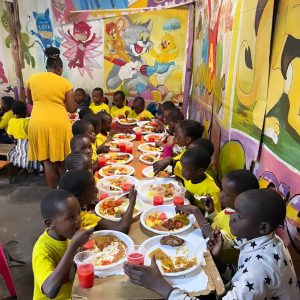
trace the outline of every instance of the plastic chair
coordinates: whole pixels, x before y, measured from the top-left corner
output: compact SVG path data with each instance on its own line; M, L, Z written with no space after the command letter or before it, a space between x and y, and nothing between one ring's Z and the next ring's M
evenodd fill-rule
M12 297L17 297L16 292L12 278L10 272L9 268L4 251L2 245L0 245L0 273L3 277L8 289L11 296Z

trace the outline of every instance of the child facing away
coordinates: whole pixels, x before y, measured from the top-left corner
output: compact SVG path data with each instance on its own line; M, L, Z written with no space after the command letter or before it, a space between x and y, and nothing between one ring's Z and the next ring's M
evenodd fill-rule
M222 299L223 300L245 299L249 300L268 299L277 299L292 300L300 298L299 290L294 268L288 251L280 238L275 235L274 230L283 225L286 213L286 206L279 194L272 190L266 189L260 190L256 189L247 191L241 194L236 198L235 205L235 213L230 215L230 227L232 234L236 236L236 248L240 250L238 266L237 270L235 274L232 265L224 263L220 257L223 246L222 235L217 231L212 233L208 243L208 247L212 254L217 267L223 280L229 283L229 289ZM165 280L157 266L154 257L150 266L138 266L127 263L124 264L124 271L128 275L131 282L157 292L163 299L174 300L195 300L199 298L189 296L186 292L172 286Z
M130 107L126 105L126 100L124 92L119 90L120 91L116 91L113 96L113 105L111 109L111 116L115 118L120 118L120 119L130 115L132 112L131 108Z
M145 109L145 102L144 98L140 97L137 97L133 100L132 111L129 116L130 118L134 118L140 120L140 121L153 119L154 117L149 111Z
M83 108L88 108L90 104L91 100L90 96L87 94L83 88L77 88L75 91L74 97L76 104L77 102L78 108L77 110L79 111Z
M110 147L106 145L106 142L111 140L115 132L112 129L112 119L111 115L104 111L97 114L98 119L100 119L101 125L101 129L99 133L98 133L96 137L97 153L101 153L108 152Z
M65 167L67 171L72 170L86 170L91 172L92 174L92 163L91 156L88 154L82 151L76 151L72 152L66 157L65 162Z
M105 99L103 93L103 89L98 87L92 91L92 101L89 107L95 114L104 110L105 111L108 113L110 113L110 109L108 105L105 103L104 102Z
M13 142L12 141L9 137L6 132L8 125L9 120L15 117L12 110L12 106L14 102L13 98L9 96L5 96L1 98L0 103L0 143L6 144L10 144Z
M21 101L15 101L12 106L12 111L16 118L9 119L7 130L8 135L11 139L16 141L16 147L11 150L8 154L8 158L11 163L15 166L19 168L26 168L31 170L34 169L38 171L42 169L41 164L37 161L28 161L28 127L29 119L26 119L27 112L27 108L25 103Z
M42 235L38 238L33 249L32 258L32 266L34 277L34 293L33 300L52 299L71 299L71 295L72 287L75 271L73 260L78 248L87 242L94 229L86 230L80 229L81 218L80 215L80 207L77 199L71 193L64 190L55 190L46 194L42 200L40 205L42 217L47 228ZM70 244L67 239L71 240Z
M225 175L222 179L220 200L222 211L218 212L215 209L213 200L209 197L204 201L205 217L197 206L189 205L181 206L177 206L176 209L179 212L194 214L197 221L202 230L203 235L205 238L209 237L213 230L218 230L221 232L224 242L224 249L229 249L234 247L233 242L235 238L232 234L229 226L230 216L233 212L235 200L238 195L246 191L254 189L259 189L258 181L254 174L251 171L242 169L233 171ZM212 222L210 224L207 219Z
M75 170L70 170L63 175L60 179L58 186L58 188L67 190L73 194L78 200L80 204L81 210L80 214L82 219L81 226L83 228L88 228L92 227L96 230L115 230L127 233L130 227L132 220L133 210L135 205L136 199L136 192L133 187L129 194L129 201L130 203L127 210L123 215L119 222L115 222L103 219L95 214L93 211L97 198L97 189L95 185L95 179L89 171Z

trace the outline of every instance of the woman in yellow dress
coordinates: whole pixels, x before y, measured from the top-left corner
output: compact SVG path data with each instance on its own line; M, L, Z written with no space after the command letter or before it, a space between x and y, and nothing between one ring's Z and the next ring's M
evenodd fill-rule
M29 151L28 155L29 160L37 160L42 161L44 166L46 178L49 188L56 189L59 176L61 176L65 171L64 161L66 157L70 152L70 142L72 135L71 125L67 112L73 112L77 109L77 105L74 99L74 93L72 84L66 79L61 77L63 68L62 61L59 56L60 52L58 48L50 47L45 50L45 54L47 58L46 68L47 72L31 75L27 82L27 95L28 101L33 107L28 129L29 145Z

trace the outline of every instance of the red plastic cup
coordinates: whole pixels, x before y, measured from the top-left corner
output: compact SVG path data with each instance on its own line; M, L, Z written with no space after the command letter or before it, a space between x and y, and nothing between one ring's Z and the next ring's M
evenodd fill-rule
M116 129L116 122L113 118L111 126L112 129Z
M180 196L174 196L173 200L174 202L175 207L177 205L184 205L184 197Z
M94 268L93 264L82 264L78 266L77 271L79 282L79 286L82 288L89 288L93 287L94 283Z
M153 205L156 206L163 205L164 201L164 197L160 195L157 195L153 196Z
M128 263L135 265L144 265L144 254L146 251L144 247L141 247L137 245L135 245L133 249L128 249L126 253L127 255L127 259Z
M173 201L174 205L184 205L185 194L186 190L184 187L178 187L173 190Z
M99 156L98 159L98 163L99 167L103 167L106 166L107 160L108 159L104 156Z
M119 148L120 152L126 152L126 144L124 142L120 142L119 144Z
M131 154L133 153L133 147L132 143L129 142L125 144L126 148L125 152Z
M139 129L135 132L136 136L136 141L141 141L142 137L142 131L143 130Z
M155 142L155 136L153 135L152 135L148 136L149 143L150 142Z

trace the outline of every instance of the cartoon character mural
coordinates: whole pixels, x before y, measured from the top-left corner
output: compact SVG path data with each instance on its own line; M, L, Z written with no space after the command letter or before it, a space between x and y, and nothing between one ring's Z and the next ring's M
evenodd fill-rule
M95 68L99 69L100 65L95 58L99 56L102 53L96 49L102 44L101 36L96 37L96 33L92 34L91 29L92 28L88 23L84 22L73 23L73 34L69 28L66 34L63 30L59 30L60 33L67 41L62 43L62 47L67 49L63 54L67 59L69 61L68 66L70 69L77 68L82 77L85 71L92 80L93 78L93 69Z
M38 31L30 30L31 34L37 38L36 42L40 45L43 51L47 48L54 46L59 48L61 44L62 38L59 37L53 34L53 29L50 17L50 13L48 7L44 12L40 13L33 11L33 16L35 20L36 30Z
M29 44L29 39L30 41L28 34L24 32L21 32L21 45L26 63L33 68L35 68L36 63L35 62L35 58L31 55L30 50L34 45L35 41L31 44ZM8 35L5 39L5 44L7 48L10 48L11 40L8 27L8 22L7 17L8 19L7 11L3 9L1 17L1 22L5 30L8 34Z
M7 79L3 66L3 64L0 60L0 84L4 84L8 83L8 79Z

